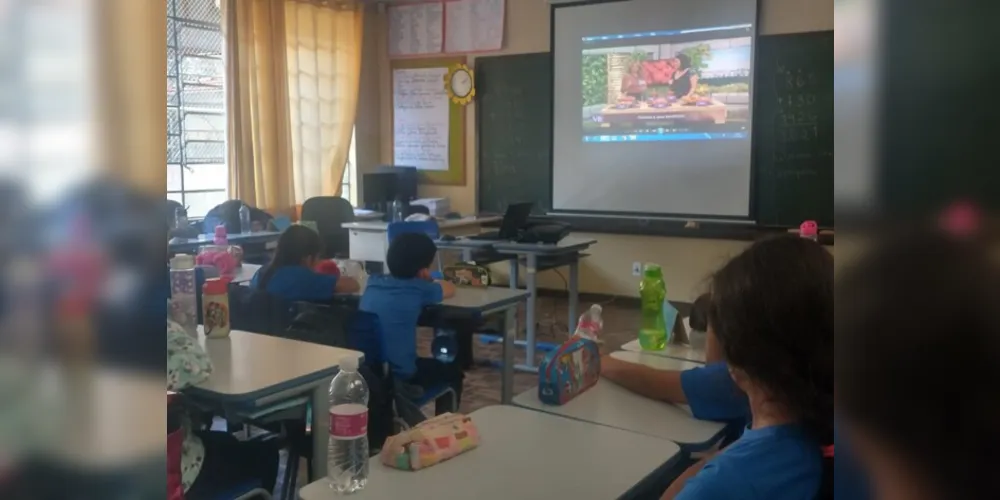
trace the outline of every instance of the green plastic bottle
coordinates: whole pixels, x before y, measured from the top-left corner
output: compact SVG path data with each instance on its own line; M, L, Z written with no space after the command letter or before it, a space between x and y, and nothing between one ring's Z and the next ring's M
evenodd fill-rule
M665 284L660 266L655 264L646 264L643 277L639 288L641 303L641 323L639 333L639 339L640 347L644 350L664 350L667 340L666 328L663 314L663 305L666 295Z

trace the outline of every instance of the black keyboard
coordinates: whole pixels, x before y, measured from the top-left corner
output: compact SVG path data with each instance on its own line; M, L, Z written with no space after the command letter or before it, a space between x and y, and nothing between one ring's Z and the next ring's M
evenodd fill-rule
M477 240L499 240L499 231L490 231L474 235L468 236L468 239Z

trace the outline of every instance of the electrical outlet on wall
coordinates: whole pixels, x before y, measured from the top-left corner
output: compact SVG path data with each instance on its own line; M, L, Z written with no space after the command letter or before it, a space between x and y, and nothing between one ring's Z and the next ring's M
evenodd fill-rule
M642 275L642 266L641 262L635 261L632 265L632 275L637 277Z

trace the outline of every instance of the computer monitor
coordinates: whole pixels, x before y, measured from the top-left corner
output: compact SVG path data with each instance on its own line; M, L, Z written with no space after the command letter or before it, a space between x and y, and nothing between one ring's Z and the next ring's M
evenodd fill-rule
M514 240L518 238L519 231L526 226L529 221L533 205L530 201L523 203L513 203L509 204L502 220L498 236L502 240Z
M396 187L396 196L407 202L417 199L418 171L416 167L407 166L381 165L375 171L379 173L390 173L397 176Z
M362 194L364 207L368 209L382 212L386 212L389 204L396 199L397 193L398 175L394 173L380 172L368 173L362 176L363 193Z

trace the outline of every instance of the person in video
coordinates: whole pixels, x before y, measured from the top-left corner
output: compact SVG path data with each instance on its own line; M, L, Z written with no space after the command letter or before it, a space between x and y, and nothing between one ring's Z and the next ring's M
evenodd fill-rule
M681 53L671 60L671 64L675 65L675 70L670 88L674 95L679 99L692 96L695 92L698 82L698 75L696 70L691 67L691 58L686 54Z
M645 100L647 88L647 82L640 62L633 62L629 68L629 72L623 76L620 91L623 97L630 97L637 101Z

